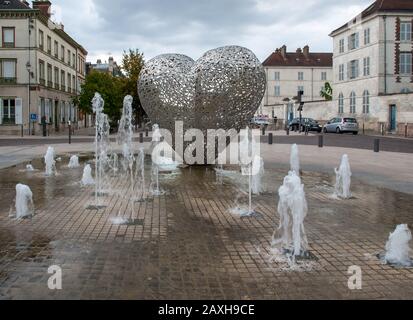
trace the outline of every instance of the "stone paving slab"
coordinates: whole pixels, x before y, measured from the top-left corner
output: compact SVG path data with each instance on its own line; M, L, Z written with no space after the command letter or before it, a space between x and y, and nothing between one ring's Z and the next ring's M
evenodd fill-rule
M382 251L389 234L400 223L407 223L412 227L413 218L411 210L413 199L410 195L366 185L357 180L353 181L353 199L342 201L331 198L333 179L330 175L304 171L303 175L309 206L309 213L305 224L311 252L318 259L291 269L285 261L274 258L270 250L270 240L279 220L275 210L278 199L276 192L286 172L281 169L267 169L265 180L267 193L253 198L257 209L263 217L242 219L229 213L238 195L240 202L246 201L245 180L230 178L238 175L234 172L219 185L212 168L195 167L184 169L175 174L163 174L160 181L166 195L154 198L145 194L146 202L132 202L131 186L127 177L109 175L108 180L113 187L101 201L108 207L99 211L85 209L94 202L93 187L80 187L79 183L82 169L70 170L64 167L65 160L58 164L58 176L45 178L42 172L22 173L23 165L0 171L0 299L385 299L413 299L413 269L398 269L383 264L374 256ZM36 203L36 216L27 220L12 220L9 215L14 197L14 187L18 181L32 186ZM63 290L53 292L47 288L47 267L58 264L63 270ZM363 273L363 289L355 292L348 289L348 268L353 265L361 266ZM143 223L131 226L113 224L111 219L117 216L141 219ZM140 199L139 186L134 184L135 198ZM34 161L35 167L40 167L40 161ZM147 186L149 183L149 168L147 168Z

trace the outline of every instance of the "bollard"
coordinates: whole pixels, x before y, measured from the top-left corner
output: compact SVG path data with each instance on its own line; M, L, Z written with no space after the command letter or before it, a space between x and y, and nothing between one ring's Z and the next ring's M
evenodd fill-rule
M146 129L145 132L145 136L148 137L149 133L148 134L148 129Z
M266 132L265 127L266 126L263 126L262 129L262 136L265 136L265 130Z
M71 140L72 132L71 127L71 123L70 120L68 124L69 134L69 144L71 144Z
M378 153L380 150L380 139L374 139L374 152Z
M324 137L323 135L319 135L318 138L318 144L319 148L323 148L324 140L323 142Z
M143 133L140 133L139 136L139 143L143 143L144 141L143 137Z
M268 142L271 146L273 143L273 133L269 133L268 138Z
M289 136L290 135L289 128L288 126L286 129L286 135Z
M21 128L21 137L25 136L24 135L24 126L22 123Z
M405 127L405 138L409 137L408 136L408 125L406 122Z

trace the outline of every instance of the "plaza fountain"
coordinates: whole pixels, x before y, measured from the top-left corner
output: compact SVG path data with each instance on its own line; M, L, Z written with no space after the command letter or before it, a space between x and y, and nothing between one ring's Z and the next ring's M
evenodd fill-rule
M142 146L139 150L138 155L136 159L136 165L135 178L141 190L141 198L137 201L143 201L143 200L145 196L145 171L144 173L145 167L145 152L143 147Z
M352 175L349 160L348 155L344 154L342 157L341 163L339 169L335 168L336 181L335 186L335 196L344 199L349 199L351 196L350 185L351 187L351 177Z
M264 161L262 157L256 156L255 155L252 165L252 173L253 171L252 179L252 183L251 187L252 191L253 194L258 195L265 191L264 190L264 189L262 180L264 176L265 171L264 170Z
M20 219L32 216L34 214L33 195L33 194L30 188L26 185L21 184L17 184L16 187L16 197L15 201L16 215L16 219Z
M153 131L152 135L151 150L152 165L151 172L151 183L149 189L150 193L154 196L159 196L164 194L164 191L160 189L159 182L159 172L161 160L162 157L156 149L161 142L162 136L158 124L154 124L152 129Z
M104 195L103 190L103 183L105 168L108 163L108 155L110 142L109 139L109 132L110 128L108 119L107 115L103 113L104 107L104 101L99 93L95 93L95 95L92 101L92 108L95 115L95 193L94 191L95 199L95 204L87 208L93 210L98 210L103 208L106 206L101 205L99 198Z
M134 154L132 148L133 125L132 124L132 104L133 100L132 96L129 95L124 98L122 115L119 124L119 128L117 138L117 143L121 146L123 158L122 161L123 168L125 172L129 172L132 177L132 168L134 161Z
M56 162L54 158L55 157L55 153L54 148L49 146L46 153L44 157L45 165L45 172L46 176L50 176L55 174L56 172L56 168L55 166Z
M90 165L91 164L86 164L84 168L82 177L81 184L84 186L90 185L94 185L95 183L95 182L92 176L92 169Z
M251 129L247 126L246 129L241 131L240 135L239 152L239 162L241 169L241 174L244 176L248 176L248 207L246 208L242 207L237 204L236 208L230 209L231 214L239 215L241 218L250 217L257 217L262 216L252 208L252 204L253 184L253 180L256 175L260 175L262 172L260 157L256 156L255 154L253 138ZM255 181L255 192L259 188L261 188L261 177L259 176ZM254 161L257 157L257 163L255 168L254 166ZM238 197L236 201L238 203Z
M290 171L288 175L284 178L283 184L278 191L279 195L278 212L280 219L279 229L274 232L272 243L272 247L279 247L280 251L290 257L295 261L295 257L304 257L308 255L308 244L304 226L304 221L308 210L306 198L304 190L304 186L301 182L301 180L296 171ZM276 238L279 231L281 233L281 237Z
M297 144L293 144L291 148L290 161L290 169L291 171L295 171L297 175L300 175L300 166L299 153Z
M69 161L68 168L73 169L78 168L80 166L79 161L79 159L77 155L72 155L74 156L71 156Z
M413 267L413 262L410 256L410 250L409 243L412 239L412 235L409 229L407 224L399 224L393 233L391 233L385 247L386 251L383 260L385 263L397 266L406 267Z

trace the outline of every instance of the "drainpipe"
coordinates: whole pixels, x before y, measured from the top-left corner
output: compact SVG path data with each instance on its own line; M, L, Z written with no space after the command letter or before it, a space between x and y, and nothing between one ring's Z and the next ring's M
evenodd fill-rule
M384 93L386 96L387 92L387 23L386 16L383 16L384 26Z

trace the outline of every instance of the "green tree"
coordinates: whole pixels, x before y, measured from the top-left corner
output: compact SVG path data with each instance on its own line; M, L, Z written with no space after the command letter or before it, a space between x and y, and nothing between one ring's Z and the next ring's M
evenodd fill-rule
M105 102L104 111L109 117L112 127L116 126L118 120L120 120L123 101L123 83L121 78L114 77L110 74L93 71L88 75L86 77L85 82L81 87L81 93L75 100L75 102L84 113L93 114L91 102L96 92L100 93Z
M333 90L329 82L326 82L320 93L321 97L322 97L326 100L331 101L333 97Z
M135 114L135 118L137 123L141 123L146 114L142 107L138 94L138 83L139 75L144 65L144 55L137 49L129 49L128 51L124 51L122 59L122 63L121 67L126 77L122 79L123 83L123 91L124 95L131 95L133 98L133 107Z

